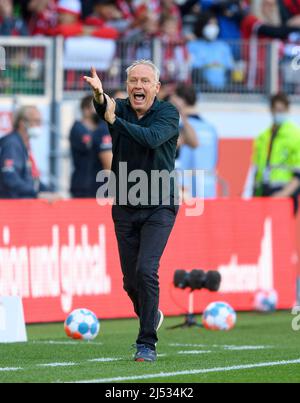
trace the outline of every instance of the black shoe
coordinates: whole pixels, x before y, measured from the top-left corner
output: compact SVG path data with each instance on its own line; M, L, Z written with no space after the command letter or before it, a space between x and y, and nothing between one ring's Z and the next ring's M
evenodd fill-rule
M152 350L144 345L141 345L137 344L136 347L137 347L137 351L134 357L134 360L137 362L153 362L157 360L157 356L156 351Z

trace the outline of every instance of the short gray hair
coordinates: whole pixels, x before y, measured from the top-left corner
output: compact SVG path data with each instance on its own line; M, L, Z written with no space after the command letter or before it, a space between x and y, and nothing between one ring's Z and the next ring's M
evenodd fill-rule
M127 77L128 77L132 69L139 65L145 65L151 67L155 74L156 81L159 82L160 78L160 71L157 67L151 60L141 59L134 62L126 69Z
M32 105L26 105L28 106L23 106L19 108L16 112L14 116L13 123L13 128L14 130L18 130L20 125L20 122L23 120L28 120L28 115L31 110L38 110L38 108L36 106Z

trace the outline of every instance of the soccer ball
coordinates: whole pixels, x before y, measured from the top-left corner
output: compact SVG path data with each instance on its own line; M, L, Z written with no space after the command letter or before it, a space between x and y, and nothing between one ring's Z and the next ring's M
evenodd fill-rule
M278 294L275 290L267 291L260 290L255 294L254 301L254 309L259 312L272 312L276 311L278 302Z
M65 333L69 337L73 339L90 341L96 338L99 332L100 328L100 323L97 318L95 314L89 310L85 309L77 309L72 312L67 318L64 324Z
M236 312L234 310L230 305L224 302L215 302L208 305L203 314L202 322L205 328L209 330L226 330L226 331L230 330L235 326L237 318Z

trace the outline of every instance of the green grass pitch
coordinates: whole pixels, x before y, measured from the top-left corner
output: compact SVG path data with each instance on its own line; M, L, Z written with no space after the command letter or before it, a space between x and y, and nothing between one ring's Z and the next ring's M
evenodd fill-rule
M182 318L167 318L159 333L160 341L158 346L159 360L155 363L135 363L132 359L133 352L129 347L134 343L138 327L138 320L124 320L102 321L100 334L94 343L72 342L65 336L62 324L38 325L28 326L29 343L0 345L0 382L78 382L83 381L112 382L143 382L147 383L164 382L179 382L183 383L194 382L300 382L300 332L293 331L291 325L293 317L289 312L279 312L274 314L266 315L247 313L239 313L237 327L229 332L213 332L196 328L173 330L167 330L166 327L182 322Z

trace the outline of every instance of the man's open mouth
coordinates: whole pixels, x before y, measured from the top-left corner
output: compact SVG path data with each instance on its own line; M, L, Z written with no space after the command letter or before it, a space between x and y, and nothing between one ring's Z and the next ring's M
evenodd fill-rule
M145 95L142 93L135 93L134 95L134 99L139 102L141 102L145 100Z

